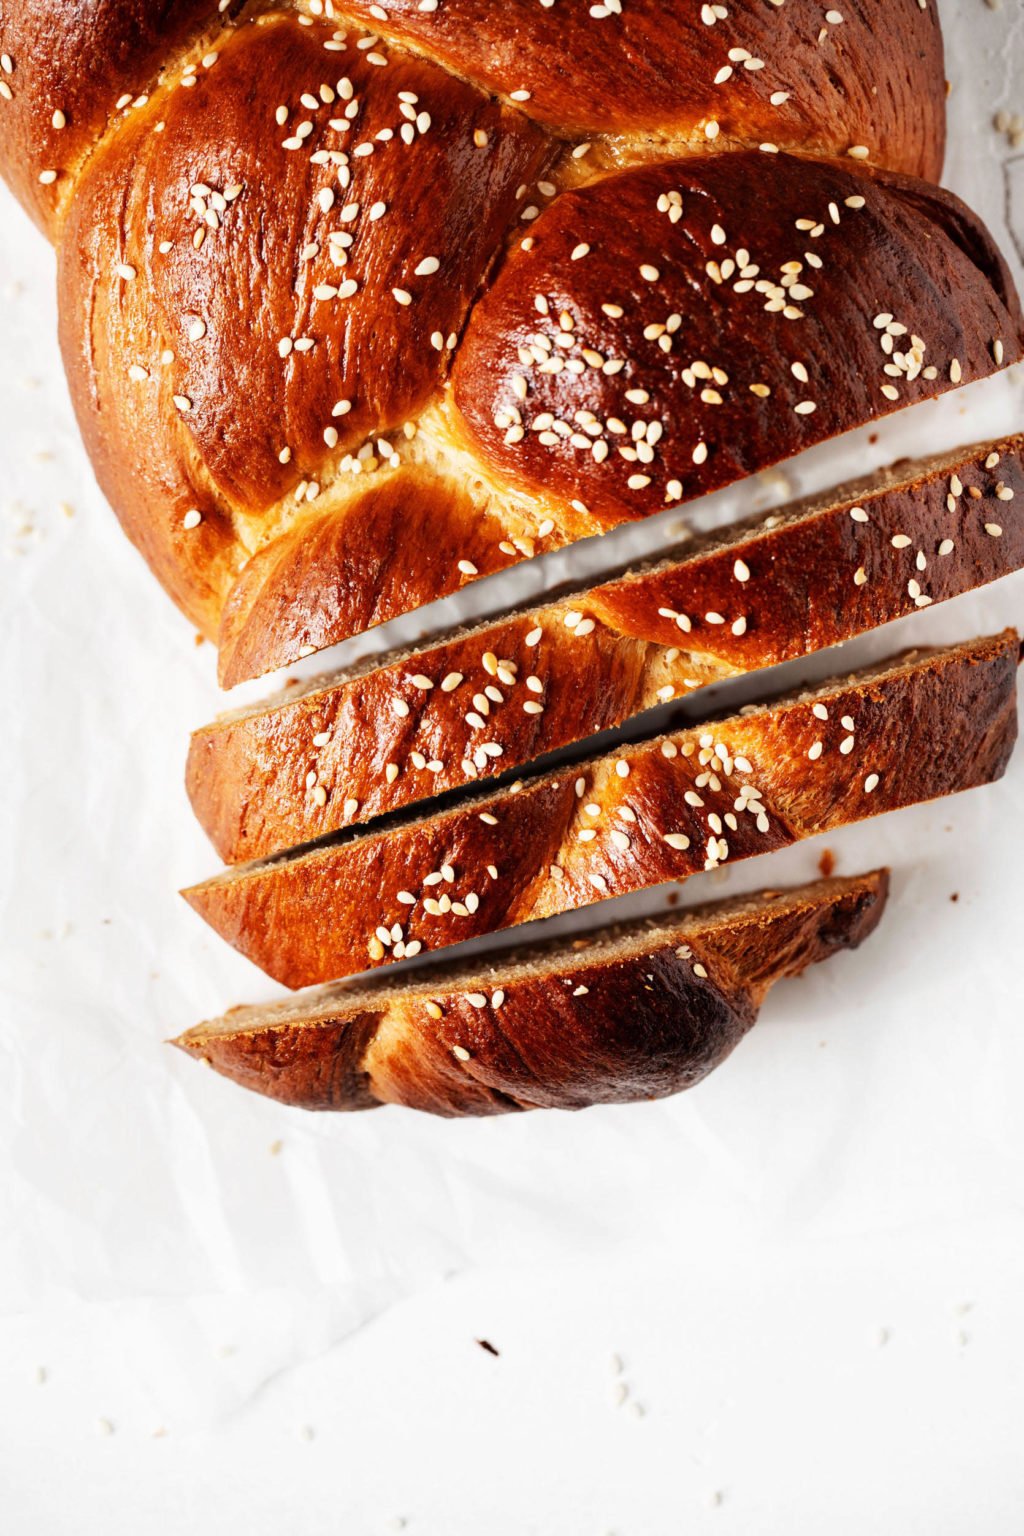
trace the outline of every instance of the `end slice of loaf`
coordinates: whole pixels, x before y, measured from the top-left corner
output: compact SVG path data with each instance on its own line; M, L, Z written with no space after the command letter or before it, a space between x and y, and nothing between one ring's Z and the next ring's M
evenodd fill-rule
M1016 737L1017 634L1009 630L995 637L902 658L808 692L664 735L486 795L472 791L450 808L335 839L306 851L234 868L184 893L195 910L228 941L276 979L293 988L325 982L545 917L764 853L865 818L990 782L1002 773Z
M490 779L707 684L809 654L998 578L1024 566L1024 520L1010 515L1009 502L1024 503L1024 435L891 468L698 541L657 564L456 634L433 645L384 657L376 666L336 674L205 726L193 734L185 779L193 808L225 863L260 858L465 785Z
M723 1061L750 1027L770 986L845 948L856 947L874 930L885 906L889 876L885 870L709 906L667 918L623 925L599 936L509 952L494 959L436 967L424 976L406 970L400 979L331 988L274 1006L239 1008L187 1032L174 1043L240 1084L286 1104L313 1110L359 1110L391 1102L449 1117L496 1114L540 1107L570 1108L660 1098L692 1086Z

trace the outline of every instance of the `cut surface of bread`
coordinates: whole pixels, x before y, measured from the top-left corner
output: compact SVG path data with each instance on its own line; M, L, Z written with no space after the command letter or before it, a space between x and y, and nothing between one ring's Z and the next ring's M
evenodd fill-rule
M513 926L751 857L865 818L989 782L1002 774L1015 740L1018 636L1011 632L941 650L909 654L866 672L788 698L667 734L488 795L471 790L450 808L335 838L311 849L233 868L184 892L192 907L228 941L276 979L293 988L325 982Z
M708 684L811 653L1000 577L1024 566L1024 523L1014 509L1024 504L1024 438L1017 436L892 468L696 541L660 562L415 649L291 690L199 729L192 737L185 780L193 808L221 857L230 863L267 856L465 785L495 777Z
M429 973L328 989L274 1006L239 1008L187 1032L175 1044L240 1084L286 1104L313 1110L360 1110L391 1102L445 1116L489 1115L541 1107L570 1108L660 1098L696 1084L726 1057L754 1022L765 995L774 983L865 939L878 924L887 898L887 871L728 901L674 916L621 926L604 934L432 969Z

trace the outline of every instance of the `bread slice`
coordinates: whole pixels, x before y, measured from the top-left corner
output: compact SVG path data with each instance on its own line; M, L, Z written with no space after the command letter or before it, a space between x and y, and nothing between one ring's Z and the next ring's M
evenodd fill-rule
M1015 740L1018 636L1010 629L1001 635L933 652L912 653L857 676L715 721L686 728L487 795L472 790L446 810L396 819L368 833L341 836L308 850L236 867L184 892L192 907L228 941L278 980L291 987L320 983L524 923L763 853L863 818L991 781L1002 773Z
M684 546L659 563L459 633L424 649L404 651L280 694L263 704L225 716L193 733L185 779L195 813L225 862L258 858L520 766L706 684L804 655L989 582L1024 565L1024 520L1008 515L1008 501L1024 502L1024 434L889 469Z
M175 1044L240 1084L286 1104L313 1110L358 1110L391 1102L449 1117L496 1114L539 1107L580 1108L590 1105L660 1098L694 1085L723 1060L751 1026L770 986L845 948L856 947L874 930L885 906L889 875L883 870L709 906L662 919L625 924L598 936L510 951L496 958L433 967L425 976L406 970L400 978L331 988L274 1006L239 1008L187 1032Z

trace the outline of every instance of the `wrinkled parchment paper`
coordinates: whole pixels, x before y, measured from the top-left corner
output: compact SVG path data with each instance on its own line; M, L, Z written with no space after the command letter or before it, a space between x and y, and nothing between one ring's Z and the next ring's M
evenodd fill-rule
M0 665L5 703L0 750L0 1332L18 1369L0 1375L0 1480L23 1531L66 1530L92 1487L108 1531L134 1529L132 1510L168 1531L136 1459L117 1473L118 1498L81 1449L76 1488L44 1476L58 1423L98 1419L105 1371L127 1369L146 1407L142 1432L188 1426L230 1457L230 1427L245 1410L255 1446L272 1384L305 1369L313 1413L353 1389L345 1361L403 1391L403 1361L451 1323L447 1281L509 1313L509 1275L517 1275L538 1336L569 1298L580 1327L548 1340L540 1381L560 1346L571 1377L589 1337L601 1336L601 1287L655 1339L728 1327L756 1377L799 1311L812 1351L836 1348L836 1309L895 1270L909 1317L1024 1270L1022 1222L1024 1031L1019 871L1024 850L1024 754L998 787L828 837L840 873L894 864L892 908L870 945L778 990L730 1064L691 1096L650 1106L450 1125L392 1109L346 1119L304 1117L245 1094L169 1050L165 1038L233 1003L274 996L274 986L211 935L174 892L217 865L185 802L182 778L188 731L222 708L210 646L200 646L131 550L97 491L75 430L56 349L52 256L7 195L0 194ZM1024 14L1014 0L944 4L953 92L947 182L984 213L1020 276L1024 245L1024 153L991 126L994 111L1024 112ZM730 519L885 461L1024 426L1024 373L1020 371L915 409L712 499L698 522ZM1024 576L1015 577L789 672L802 678L861 663L908 643L949 640L1024 622ZM1010 1308L982 1379L990 1416L940 1426L977 1470L994 1515L1021 1480L1000 1448L1021 1396L999 1369L1024 1344L1024 1322ZM678 517L609 539L474 590L444 612L462 618L669 539ZM467 1503L493 1532L594 1530L585 1496L551 1479L536 1526L518 1480L497 1510L471 1463L461 1473ZM686 902L816 875L821 842L691 881ZM916 1369L902 1379L899 1423L935 1428L936 1394L971 1392ZM76 1396L49 1418L27 1376L61 1350L78 1361ZM919 1480L903 1530L942 1531L957 1486L944 1474ZM715 1399L735 1459L758 1459L765 1417L736 1417L743 1381ZM384 1529L387 1499L367 1507L358 1463L336 1485L352 1531ZM858 1353L823 1391L871 1419L877 1409ZM662 1384L664 1401L718 1371L704 1341ZM422 1465L416 1484L445 1536L464 1528ZM351 657L424 631L420 615L341 649ZM647 1510L670 1466L634 1464L646 1491L620 1507ZM539 1412L535 1384L513 1379L502 1412ZM236 1505L255 1532L279 1506L255 1496ZM212 1529L220 1493L187 1506L193 1530ZM715 1529L775 1530L768 1513L735 1528L725 1499ZM814 1387L798 1345L788 1355L806 1401ZM823 1530L794 1503L787 1530ZM553 1370L549 1400L561 1404L566 1374ZM303 1468L306 1491L334 1474ZM377 1318L372 1353L358 1331Z

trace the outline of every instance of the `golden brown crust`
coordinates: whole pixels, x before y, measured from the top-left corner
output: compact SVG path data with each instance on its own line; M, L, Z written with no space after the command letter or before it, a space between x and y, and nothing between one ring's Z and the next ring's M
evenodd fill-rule
M194 42L239 9L240 0L97 0L0 0L0 173L38 223L51 237L56 231L60 209L80 164L112 121L139 108L134 105L181 48Z
M209 633L237 568L282 524L305 517L321 479L417 414L445 377L451 346L521 201L518 193L551 151L528 121L426 62L349 47L329 53L333 28L299 25L293 14L269 14L223 38L215 62L191 89L171 81L94 156L78 186L60 246L61 337L76 410L103 489L157 574ZM209 522L232 531L232 558L209 579ZM185 510L203 514L186 553L180 535Z
M272 544L246 569L225 613L221 680L230 684L342 639L451 591L460 570L480 574L705 494L847 429L996 370L1020 354L1021 316L1008 274L982 226L951 196L889 174L871 179L843 167L779 156L727 154L637 170L559 196L476 305L457 356L442 448L467 451L471 472L506 495L456 493L450 524L442 508L454 475L443 457L434 490L418 495L406 537L396 522L393 482L378 480L356 499L337 489L284 538L289 610L281 613L275 575L266 599L260 583L279 560ZM328 550L354 547L378 500L386 570L380 582L371 558L358 594ZM248 610L246 645L235 647L235 611ZM682 187L682 217L657 204ZM412 483L425 487L428 465L419 464Z
M477 576L490 575L520 558L515 550L502 551L503 528L455 480L434 477L415 466L401 468L325 513L314 506L248 562L226 601L219 631L219 677L224 688L263 674L415 609L426 601L446 596Z
M668 6L649 0L600 8L453 0L425 12L415 0L318 8L257 0L236 24L234 0L76 0L62 7L0 0L0 41L14 39L4 171L20 188L57 137L67 151L60 183L62 340L77 412L102 485L131 537L177 603L221 647L225 684L272 669L447 593L463 581L655 509L745 474L890 408L866 379L861 306L886 304L898 273L908 326L930 349L913 394L938 393L954 360L968 378L995 367L982 353L999 338L1007 361L1018 354L1019 313L986 235L952 199L869 166L937 175L944 138L941 41L933 5L862 0L828 13L811 0L737 0L729 6ZM579 328L615 285L675 313L698 362L734 375L710 423L687 396L661 338L648 338L655 371L669 369L642 409L619 396L644 390L632 353L621 372L546 375L532 419L551 394L553 426L514 448L491 418L508 415L509 345L525 328L508 295L523 280L528 305L541 278L555 290L583 287ZM703 322L725 296L691 289L674 310L691 247L656 289L634 277L672 233L708 259L733 260L741 241L773 281L783 260L806 261L796 288L817 287L819 320L791 324L730 290L742 320L706 336ZM766 367L781 345L820 391L814 417L793 416L792 380L746 415L740 363ZM586 449L592 426L611 419L647 435L613 442L601 475ZM557 195L607 167L677 153L686 146L705 153ZM402 434L429 404L448 434L416 458ZM689 200L677 227L644 190L670 174ZM489 271L514 226L529 223L535 248L514 255L491 293ZM69 80L76 95L66 128L43 133L40 115ZM111 125L106 95L145 88L147 99ZM459 361L458 414L445 384L461 332L483 292ZM740 150L744 145L834 156L829 164ZM411 528L403 539L395 491L415 488ZM854 218L838 195L864 190L870 207ZM713 199L729 248L708 242ZM597 137L589 158L568 153L579 136ZM553 313L576 314L569 291ZM361 579L345 579L357 547ZM809 214L823 229L791 227Z
M862 423L989 373L1021 355L1022 315L1005 266L980 223L952 195L888 173L864 174L837 164L742 151L642 167L563 194L536 222L476 306L453 371L453 394L468 442L495 478L557 505L579 503L604 527L636 519L706 494Z
M884 7L862 0L830 10L816 0L789 0L783 5L762 0L731 0L723 7L655 0L632 0L604 7L604 14L585 4L546 9L535 0L449 0L428 9L418 0L346 0L343 9L384 34L410 43L459 72L517 101L523 111L565 136L602 134L704 138L706 124L714 122L721 137L757 145L766 141L840 156L860 144L874 162L937 180L943 159L945 89L942 42L935 5L905 0Z
M191 741L186 784L196 814L226 862L258 858L515 768L706 683L808 654L997 578L1024 565L1024 525L1014 508L1024 504L1024 437L1014 437L912 465L902 464L867 481L729 529L728 538L696 542L677 559L463 633L376 669L283 695L198 730ZM261 611L258 636L280 635L293 608L287 591L279 614ZM352 548L348 588L365 595L374 585ZM395 548L387 520L372 558L386 564ZM315 561L318 572L347 569L331 552ZM484 741L501 745L500 757L482 750ZM578 613L584 629L565 622Z
M450 440L486 482L519 499L511 507L492 497L463 556L468 570L484 572L708 493L862 423L995 371L1021 354L1021 314L1007 271L982 225L951 195L889 173L866 174L837 164L752 152L705 156L635 169L562 194L535 223L474 308L456 359L444 424ZM296 623L278 627L274 645L227 658L221 676L230 682L296 657L284 637L312 627L324 587L315 575L291 591ZM401 540L389 572L407 606L427 603L451 588L437 585L429 538ZM327 646L355 633L363 616L352 600L330 603L330 622L318 617L316 646ZM390 594L362 603L381 619L403 611ZM244 576L245 601L259 608L259 570ZM439 546L451 549L466 520L459 515ZM330 511L332 526L344 527L348 501Z
M241 1009L190 1031L174 1043L238 1083L286 1104L313 1110L359 1110L390 1102L445 1116L488 1115L538 1107L577 1108L658 1098L695 1085L727 1056L753 1023L771 985L869 937L883 914L888 888L887 871L876 872L689 912L651 927L640 923L596 944L565 941L524 962L516 952L459 967L443 967L389 987L335 988L273 1008Z
M226 939L278 980L291 987L314 984L582 906L771 850L858 820L991 781L1002 773L1016 736L1017 635L1009 630L1000 636L902 661L798 699L677 732L489 796L470 795L446 811L259 864L241 866L184 892L192 907Z

